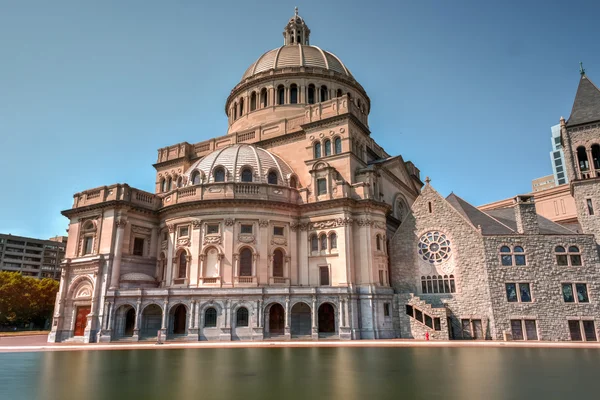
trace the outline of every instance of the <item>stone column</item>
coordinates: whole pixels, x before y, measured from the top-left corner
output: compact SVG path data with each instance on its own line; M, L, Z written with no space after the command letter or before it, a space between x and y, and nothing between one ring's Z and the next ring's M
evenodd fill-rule
M289 331L290 313L290 301L289 297L286 297L285 304L285 327L286 335Z
M152 257L158 257L158 247L157 243L158 235L157 229L155 226L151 231L150 247L148 250L148 255Z
M340 296L338 304L338 316L339 320L338 327L338 334L340 334L341 329L344 325L344 321L343 317L344 311L343 313L344 302L342 298Z
M168 300L163 301L163 311L161 329L163 340L166 339L167 326L168 306Z
M133 336L136 338L139 338L139 325L141 317L140 315L141 309L141 299L138 299L136 303L136 316L135 320Z
M312 338L314 339L318 339L318 334L317 317L318 313L317 306L317 301L316 296L313 296L312 301L312 316L311 314L312 320Z
M169 236L167 248L167 256L165 270L166 270L165 275L165 286L170 286L172 282L173 272L173 257L175 234L175 228L173 224L169 225L168 224Z
M114 312L114 302L112 302L111 304L110 302L109 313L109 318L107 330L111 331L113 330Z
M189 314L188 333L189 335L189 331L193 329L194 327L194 317L195 313L196 301L194 300L192 300Z
M116 221L117 229L115 243L115 248L114 257L112 265L111 283L110 286L111 289L119 289L120 270L122 253L123 242L124 236L124 230L127 222L123 219L119 219Z

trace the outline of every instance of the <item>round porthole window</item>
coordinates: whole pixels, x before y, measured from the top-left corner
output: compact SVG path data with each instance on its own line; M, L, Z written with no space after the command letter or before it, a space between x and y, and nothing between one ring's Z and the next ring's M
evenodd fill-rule
M431 231L433 232L428 232L421 236L418 245L418 253L424 260L430 263L441 263L449 259L451 251L450 242L445 235L437 231Z

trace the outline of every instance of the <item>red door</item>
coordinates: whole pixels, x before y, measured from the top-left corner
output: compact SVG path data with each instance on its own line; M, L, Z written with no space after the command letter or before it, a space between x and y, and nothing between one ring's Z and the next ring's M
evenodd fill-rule
M77 309L77 313L74 334L74 336L82 336L84 335L84 331L87 324L87 317L91 310L91 307L78 307Z

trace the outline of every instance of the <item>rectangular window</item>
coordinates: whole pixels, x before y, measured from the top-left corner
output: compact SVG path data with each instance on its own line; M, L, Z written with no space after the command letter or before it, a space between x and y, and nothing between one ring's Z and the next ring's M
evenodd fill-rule
M576 286L577 300L580 303L588 303L589 301L587 290L587 284L583 283L578 283L574 285Z
M587 199L586 201L587 203L588 213L590 216L594 215L594 211L593 206L592 199Z
M384 308L384 317L389 317L390 315L390 303L385 303L383 304Z
M557 178L560 179L564 178L564 174L563 172L559 172L558 174L557 172Z
M511 320L511 328L513 340L524 340L522 326L521 320Z
M441 331L441 321L439 317L435 317L437 318L434 318L434 329L437 331Z
M423 322L423 316L422 312L418 309L415 309L415 319L419 321L419 322Z
M465 319L461 320L463 336L463 339L472 339L471 328L470 320L468 319Z
M560 166L556 168L556 172L558 173L559 172L563 172L563 168L564 167Z
M508 302L518 302L518 298L517 294L516 285L515 283L506 283L505 286L506 286L506 290L507 298Z
M555 159L555 165L558 166L562 166L562 162L561 159Z
M275 226L273 229L273 235L276 236L284 236L284 228L279 226Z
M568 323L571 339L573 341L582 341L582 336L580 326L580 321L578 320L569 320Z
M380 285L384 286L384 271L382 270L377 271L379 272L379 281Z
M597 341L597 339L594 321L590 320L583 320L582 323L586 341Z
M251 224L242 224L240 228L241 235L242 234L252 234L253 232L253 225Z
M219 224L207 224L207 229L206 233L210 235L211 234L218 234L219 232Z
M323 195L327 193L327 184L326 179L320 178L322 179L317 179L317 191L318 195Z
M183 226L179 228L179 237L187 237L189 234L189 226Z
M559 151L555 151L553 154L554 158L556 159L560 158L560 153ZM560 138L556 137L558 138L555 138L555 142L556 144L560 143Z
M144 239L142 238L136 237L134 238L133 251L133 255L139 256L143 256L144 254Z
M424 314L425 320L425 325L432 329L433 329L433 320L430 315Z
M413 315L413 307L410 305L406 305L406 314L412 317L413 317L414 313Z
M562 284L562 290L564 302L570 303L575 302L574 296L573 293L572 284L570 283L566 283Z
M538 340L536 322L535 320L526 320L524 321L525 325L525 329L527 338L527 340Z
M520 295L520 301L523 302L531 302L530 286L529 283L519 283Z
M92 254L93 250L93 237L89 236L84 238L84 255L91 254Z
M476 339L484 339L483 329L482 325L482 321L479 319L474 319L473 321L472 319L473 329L473 338Z
M329 274L329 267L327 266L321 266L320 268L319 266L320 274L320 285L323 286L328 286L330 285Z

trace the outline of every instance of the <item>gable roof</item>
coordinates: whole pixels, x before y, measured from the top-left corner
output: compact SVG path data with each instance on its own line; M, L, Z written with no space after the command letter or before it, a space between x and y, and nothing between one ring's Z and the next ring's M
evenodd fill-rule
M445 200L451 205L476 228L480 227L483 236L513 234L518 234L515 212L513 207L482 211L473 206L452 192ZM540 234L574 234L576 233L566 228L543 217L538 214L537 217Z
M582 74L576 94L571 113L566 125L572 126L596 121L600 121L600 89L584 74Z

